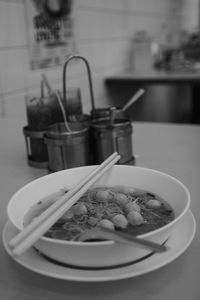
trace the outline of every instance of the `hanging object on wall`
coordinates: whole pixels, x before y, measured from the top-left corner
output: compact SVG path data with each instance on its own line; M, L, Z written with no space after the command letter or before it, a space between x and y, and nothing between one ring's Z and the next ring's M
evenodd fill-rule
M32 70L37 69L42 69L54 66L61 64L65 61L68 56L75 52L75 47L73 29L73 18L72 14L73 6L72 0L29 0L25 2L26 8L27 22L27 26L29 46L30 65Z

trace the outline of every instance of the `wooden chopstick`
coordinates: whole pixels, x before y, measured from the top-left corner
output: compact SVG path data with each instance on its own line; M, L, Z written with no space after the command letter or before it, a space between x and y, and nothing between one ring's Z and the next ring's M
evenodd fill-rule
M30 223L27 227L11 240L9 244L13 249L12 251L14 256L19 256L31 246L52 226L72 205L76 203L79 199L99 178L108 170L120 159L120 155L118 155L115 153L112 155L99 166L77 185L53 204L42 214L37 218Z
M75 187L71 189L53 204L38 217L34 220L9 242L9 246L12 248L16 246L19 243L37 227L50 215L71 197L98 172L108 164L116 157L117 157L117 152L116 152L111 155L100 165L96 168L87 176L81 181ZM54 192L56 193L51 194L56 197L59 192ZM51 195L47 195L49 196L44 197L44 200L49 198Z

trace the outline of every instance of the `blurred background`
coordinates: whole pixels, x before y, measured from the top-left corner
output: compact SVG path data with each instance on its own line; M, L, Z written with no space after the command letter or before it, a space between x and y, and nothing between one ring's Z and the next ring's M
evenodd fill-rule
M73 24L73 34L74 52L83 56L90 62L94 91L94 98L97 107L104 107L110 105L124 105L133 92L137 90L138 86L116 89L109 89L104 80L115 74L122 73L133 69L136 73L151 68L173 68L174 64L166 63L166 57L157 55L165 54L165 50L174 50L178 56L173 56L179 68L180 60L187 69L186 63L181 60L184 49L189 58L193 57L198 68L199 44L198 34L199 26L199 0L73 0L73 10L72 14ZM29 34L26 16L26 0L0 0L0 118L20 118L26 122L25 99L26 94L40 94L41 73L45 72L54 88L62 90L62 75L63 65L59 63L55 66L36 70L30 68ZM161 84L152 86L146 85L142 87L146 90L145 96L133 106L130 113L132 120L143 121L180 122L186 123L191 122L191 87L186 83L180 86ZM84 112L88 113L91 109L90 97L85 67L78 63L70 64L67 83L70 88L80 88Z

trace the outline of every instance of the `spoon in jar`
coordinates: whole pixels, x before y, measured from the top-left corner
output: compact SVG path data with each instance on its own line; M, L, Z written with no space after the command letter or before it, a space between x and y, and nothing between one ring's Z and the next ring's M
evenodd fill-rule
M116 230L110 229L103 227L99 227L93 229L87 230L77 235L74 239L74 241L83 241L81 242L92 241L113 240L117 242L126 243L131 243L138 244L143 247L146 248L153 250L155 252L163 252L167 250L168 249L164 244L160 244L144 239L139 238L135 236L122 232Z
M144 94L145 90L143 89L139 89L129 101L122 107L122 111L124 112L134 103Z

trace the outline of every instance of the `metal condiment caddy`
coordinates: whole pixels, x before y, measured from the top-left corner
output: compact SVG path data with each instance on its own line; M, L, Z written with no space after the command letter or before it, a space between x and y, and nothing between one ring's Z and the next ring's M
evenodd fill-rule
M54 123L47 127L40 137L46 148L48 163L43 165L43 167L47 167L49 172L53 172L69 168L94 164L99 164L115 151L116 151L122 156L118 164L134 164L134 158L132 148L132 138L133 128L129 119L119 110L113 107L103 108L95 108L94 96L90 66L87 60L83 57L79 55L72 55L65 61L63 68L63 89L62 102L66 113L66 117L70 130L66 130L66 127L64 123ZM69 62L74 59L83 61L86 67L88 79L91 102L91 114L89 115L83 113L71 114L68 108L66 75ZM27 125L23 130L26 137L27 152L29 157L31 157L29 143L27 139L30 136ZM42 164L29 164L36 167L42 167Z

